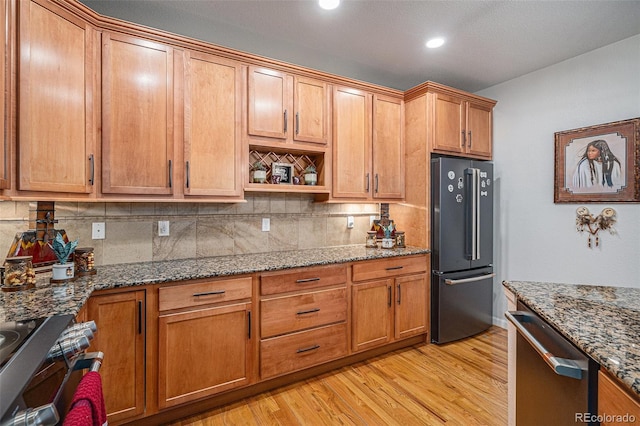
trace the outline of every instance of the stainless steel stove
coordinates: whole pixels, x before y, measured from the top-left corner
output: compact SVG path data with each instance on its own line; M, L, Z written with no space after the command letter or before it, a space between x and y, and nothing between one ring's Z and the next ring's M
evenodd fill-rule
M96 330L94 322L74 324L74 315L55 315L46 318L0 323L0 388L2 396L0 400L0 426L25 424L56 425L64 415L76 387L82 375L82 368L94 368L93 361L101 362L103 355L99 353L87 354L82 353L89 345L89 341Z

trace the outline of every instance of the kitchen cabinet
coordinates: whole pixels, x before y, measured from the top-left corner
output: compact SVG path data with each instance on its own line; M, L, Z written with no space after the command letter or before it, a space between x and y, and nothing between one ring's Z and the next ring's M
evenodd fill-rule
M161 410L249 384L251 380L252 327L251 314L252 277L241 277L230 279L213 280L163 287L158 290L159 305L158 334L158 405Z
M427 333L429 328L429 284L427 271L428 263L426 256L418 256L358 262L352 265L352 335L351 350L355 352L368 349L406 338Z
M507 322L508 344L508 354L507 352L508 367L508 426L516 426L516 413L515 409L516 399L516 359L516 347L517 331L515 327L511 322ZM508 289L504 288L504 293L507 300L507 311L517 311L517 298L515 294Z
M145 298L145 290L130 290L132 291L110 292L93 296L88 300L87 319L95 321L98 330L91 344L90 351L101 351L106 355L100 371L107 414L109 423L124 421L143 414L145 410L145 335L146 326L144 318L146 309Z
M488 160L492 158L492 111L497 101L475 95L433 82L426 82L405 92L405 102L423 106L421 111L415 111L407 121L406 130L407 134L416 137L427 138L416 142L426 143L430 152Z
M167 45L118 33L103 32L102 40L102 194L168 195L174 194L174 81L174 49Z
M10 49L8 49L9 36L11 29L8 17L11 16L10 7L13 2L6 0L0 1L0 53L2 60L0 63L0 92L2 96L0 99L0 116L7 117L7 113L10 109L7 82L7 71L10 65L9 57ZM0 141L0 191L10 187L10 161L11 156L9 148L10 130L7 119L0 121L0 134L2 138Z
M347 310L348 304L346 284L347 280L346 265L334 265L326 267L302 268L286 272L269 273L261 275L260 290L261 297L260 304L260 379L270 378L306 368L339 358L347 355Z
M242 199L242 189L241 166L242 156L240 127L241 117L242 75L243 67L237 62L211 55L193 51L185 51L184 57L184 195L190 196L224 197Z
M615 378L601 369L598 373L598 415L602 416L601 425L604 426L626 424L631 425L637 423L640 418L640 399L637 394L633 395L631 391L622 387Z
M329 115L329 94L327 84L322 81L262 67L250 66L248 72L248 131L249 137L270 138L262 139L250 143L260 145L275 146L271 143L282 144L316 144L320 146L327 145L328 141ZM306 148L313 149L312 145Z
M93 192L96 162L96 143L98 123L96 115L97 82L95 76L99 74L97 53L99 46L99 39L96 31L86 22L51 3L38 0L17 2L19 19L18 42L18 88L17 189L23 191L42 191L50 193L62 193L89 194Z
M386 96L372 94L364 91L339 86L334 88L333 101L333 169L332 198L347 201L370 201L401 200L404 196L404 105L402 100Z

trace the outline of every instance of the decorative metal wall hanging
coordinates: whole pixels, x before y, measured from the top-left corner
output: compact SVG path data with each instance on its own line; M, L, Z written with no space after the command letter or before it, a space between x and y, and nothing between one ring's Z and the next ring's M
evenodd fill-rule
M595 237L595 246L599 247L599 238L598 234L600 230L607 230L611 234L617 234L613 226L616 222L617 218L616 211L612 208L606 208L597 216L593 216L586 207L579 207L576 211L576 230L581 233L586 231L589 233L588 238L588 247L592 248L592 237Z

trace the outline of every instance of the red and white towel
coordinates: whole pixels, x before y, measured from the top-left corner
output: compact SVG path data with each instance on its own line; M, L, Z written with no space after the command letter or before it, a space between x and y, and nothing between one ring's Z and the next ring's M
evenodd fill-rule
M88 372L81 380L74 394L69 412L64 419L63 426L103 426L107 425L107 419L102 387L102 382L99 373L95 372Z

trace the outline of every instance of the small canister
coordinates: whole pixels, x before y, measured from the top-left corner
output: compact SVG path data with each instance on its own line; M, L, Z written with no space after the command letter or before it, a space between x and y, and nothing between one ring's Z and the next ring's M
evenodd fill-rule
M397 231L395 232L396 238L396 247L402 248L406 247L405 244L405 232L403 231Z
M35 272L32 265L32 256L21 256L6 258L4 266L4 278L2 284L2 291L15 291L33 288L36 281Z
M367 232L366 243L366 247L369 248L377 248L377 246L376 231L369 231Z
M94 247L85 247L83 248L76 248L74 255L74 260L76 272L76 275L80 276L87 275L91 275L96 273L95 264Z

